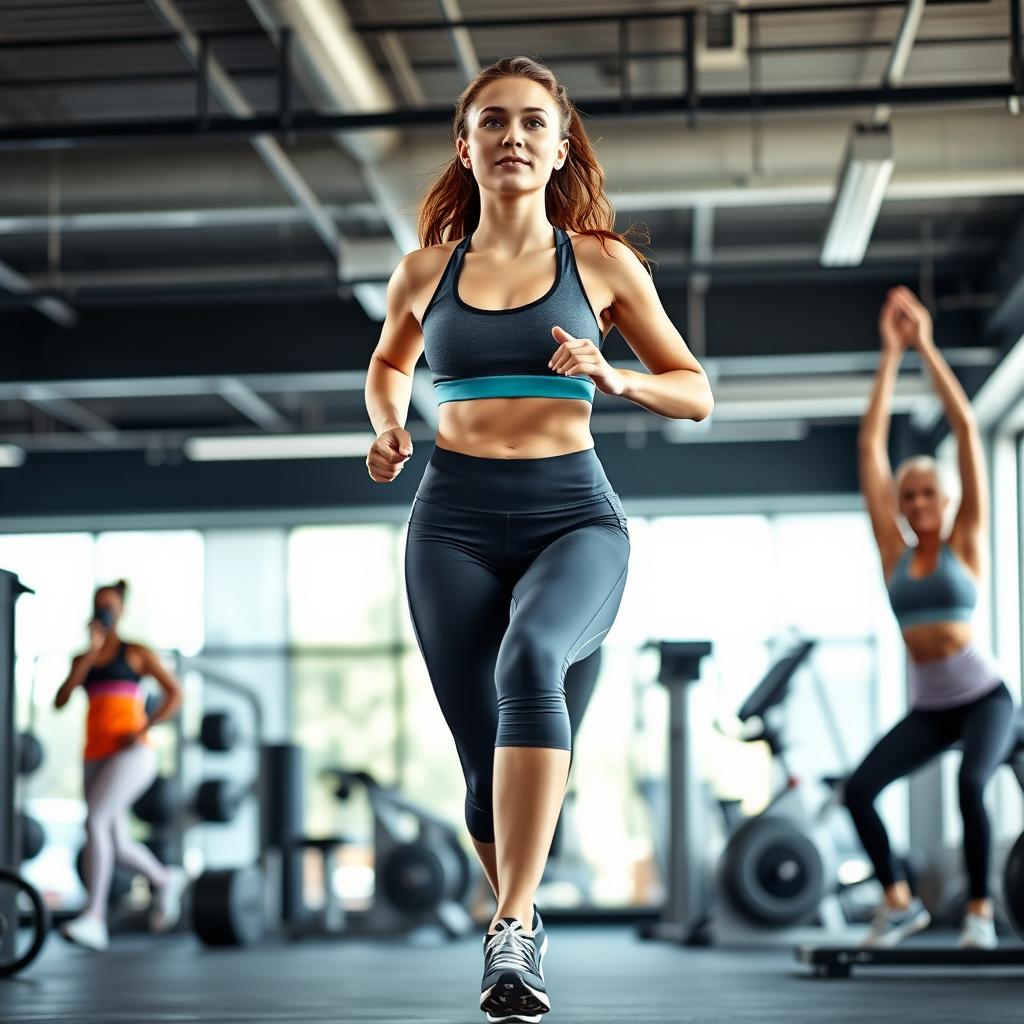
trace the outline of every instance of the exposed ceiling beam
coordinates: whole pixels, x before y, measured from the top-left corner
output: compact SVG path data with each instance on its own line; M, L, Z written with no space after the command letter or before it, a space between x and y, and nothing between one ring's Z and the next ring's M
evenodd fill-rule
M24 384L17 395L20 400L46 413L56 419L80 431L96 445L103 447L113 447L118 430L114 425L72 399L62 396L58 389L44 384Z
M481 65L477 52L472 40L470 28L465 26L448 28L448 32L462 77L467 84L480 72ZM455 23L464 21L459 0L436 0L445 21Z
M427 105L427 96L417 76L414 68L397 34L393 32L380 33L378 41L390 69L407 105L411 107L423 107Z
M0 235L71 233L115 233L139 231L186 230L284 226L307 222L307 214L293 206L271 205L267 206L203 209L162 209L67 213L51 217L46 215L24 215L0 216ZM343 225L348 222L363 224L379 218L379 212L374 204L367 202L343 205L325 205L324 209L332 220Z
M799 112L815 112L872 107L882 103L903 107L939 106L948 108L968 106L1005 107L1015 94L1012 82L987 81L910 86L901 89L867 88L763 91L755 93L727 92L701 94L696 110L702 117ZM201 127L196 118L154 119L128 119L22 126L0 130L0 151L23 151L102 146L150 145L156 139L214 143L228 139L263 138L282 130L278 115L261 114L247 119L213 117ZM451 105L357 113L295 114L287 129L295 137L370 133L377 129L450 124ZM580 99L577 104L592 117L623 118L678 116L693 109L685 95L634 96L626 107L620 99ZM169 0L150 0L162 4Z
M267 287L267 292L289 293L289 289L320 285L324 291L335 291L339 283L334 266L326 260L235 265L191 264L175 267L143 268L128 267L99 270L65 271L61 276L61 295L65 292L85 303L91 291L98 295L150 289L190 289L201 295L204 289ZM816 270L818 247L813 244L788 244L732 246L715 250L711 263L691 263L691 252L668 246L659 247L658 280L660 284L701 275L756 274L760 271ZM913 265L924 256L920 239L879 241L870 246L868 266ZM933 240L927 254L930 259L964 261L991 257L993 247L984 240ZM391 266L374 265L368 251L362 275L356 278L342 278L340 283L352 286L383 286L389 278ZM26 303L48 301L38 296L52 293L48 274L23 275L28 289L19 293ZM374 310L366 307L366 314L374 319Z
M290 205L202 209L167 209L66 213L53 217L42 215L0 215L0 235L24 235L47 234L54 229L62 234L236 228L290 225L306 222L306 214ZM669 190L622 189L614 194L614 207L620 212L687 209L703 206L723 208L768 208L786 205L825 205L832 201L835 183L822 179L784 180L748 186L683 185ZM1024 195L1024 171L901 173L897 169L886 191L886 202ZM379 209L371 201L341 205L323 205L328 216L342 227L348 222L364 224L381 218Z
M697 357L702 359L706 352L705 307L706 295L711 283L711 276L706 270L689 275L687 283L687 343ZM690 259L693 265L708 266L713 262L714 207L706 205L699 205L694 208L692 221Z
M408 197L382 169L385 158L401 148L401 133L396 125L367 125L366 119L397 113L393 96L342 5L324 0L305 0L300 4L279 4L264 0L247 0L251 10L276 43L280 27L288 27L293 33L293 50L296 60L296 75L319 110L345 113L319 115L325 117L354 118L361 123L351 125L348 131L342 122L328 134L355 162L355 170L391 232L396 246L402 254L419 248L415 228L408 209ZM403 178L402 185L408 188L408 163L403 160L399 164ZM292 122L297 126L304 116L296 114ZM399 41L392 41L392 47L400 47ZM410 108L414 112L430 108Z
M925 0L908 0L889 58L883 78L883 87L894 88L900 86L903 80L925 7ZM892 112L891 105L879 104L873 112L873 124L883 125L888 123Z
M265 399L259 395L247 384L235 377L223 378L216 393L238 411L265 430L284 432L293 429L293 425Z
M60 380L40 382L0 382L0 401L24 400L26 389L35 388L34 396L77 401L210 395L219 395L226 379L222 376L171 376L133 378ZM837 378L852 374L873 374L878 367L878 351L841 352L723 357L709 357L705 363L715 379L742 379L824 377ZM247 374L231 377L255 394L284 393L322 393L363 390L365 382L365 370L326 372ZM999 355L994 348L942 348L944 359L953 367L990 366ZM912 375L923 367L915 352L907 352L902 365ZM643 369L638 360L613 360L613 366L637 370ZM428 372L420 369L421 378L431 390L422 393L434 400Z
M304 213L308 221L336 260L338 255L338 228L292 160L274 138L268 134L255 134L250 139L252 145L285 192ZM210 85L222 107L235 119L250 119L256 113L217 58L208 54L206 58ZM200 63L201 45L199 37L173 0L149 0L150 4L178 35L180 47L192 63L198 67Z
M78 321L77 313L65 300L55 297L38 297L29 299L28 304L59 325L66 328L74 327ZM0 288L5 289L13 295L23 295L38 289L38 284L33 284L31 280L0 260Z

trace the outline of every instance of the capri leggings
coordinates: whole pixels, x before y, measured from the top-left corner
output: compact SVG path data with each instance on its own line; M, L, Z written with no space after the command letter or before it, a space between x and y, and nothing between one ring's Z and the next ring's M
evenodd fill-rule
M548 458L515 460L478 458L435 447L410 513L405 562L407 591L413 626L439 705L453 736L466 782L466 821L471 836L482 843L494 842L491 794L495 746L538 747L572 750L572 732L565 688L568 668L596 651L613 624L626 581L629 540L624 512L593 449Z
M969 882L969 900L987 899L991 838L991 829L983 798L986 783L1010 750L1013 726L1013 702L1005 683L1000 683L995 689L967 704L940 710L913 710L879 741L846 783L845 798L857 831L882 885L888 887L903 878L901 868L893 860L886 831L874 807L874 799L889 783L914 771L959 740L964 754L959 775L959 801L963 820L964 852Z
M157 755L155 750L146 744L138 743L110 757L86 760L84 764L84 784L87 806L87 843L84 861L84 873L89 897L87 912L104 919L115 862L144 875L156 889L166 884L167 871L148 848L133 840L129 835L128 812L133 803L149 788L157 773Z

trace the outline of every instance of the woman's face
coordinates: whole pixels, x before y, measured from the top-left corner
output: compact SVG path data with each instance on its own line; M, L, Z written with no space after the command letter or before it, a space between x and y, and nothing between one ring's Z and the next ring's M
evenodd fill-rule
M545 88L532 80L520 78L505 78L490 83L482 89L467 111L466 138L456 140L459 157L463 164L471 169L480 188L501 194L513 194L545 188L553 171L563 165L568 153L568 139L562 139L556 104Z
M112 588L105 588L98 591L94 599L94 618L98 619L109 628L113 628L119 619L123 610L123 603L119 592Z
M906 519L916 534L938 533L941 529L943 516L948 500L942 491L935 473L925 470L911 470L905 474L901 482L899 496L899 510Z

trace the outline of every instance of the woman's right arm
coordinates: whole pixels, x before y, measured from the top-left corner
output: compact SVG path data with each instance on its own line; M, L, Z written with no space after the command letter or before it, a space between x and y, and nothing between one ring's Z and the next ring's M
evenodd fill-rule
M882 308L879 325L882 346L881 357L868 408L861 421L858 437L858 463L861 489L864 496L883 567L883 573L887 578L906 546L898 524L898 513L888 452L888 444L892 397L900 362L905 348L897 329L898 311L890 298Z
M93 652L74 657L72 663L70 673L57 692L54 703L55 708L60 709L66 704L75 688L83 682L95 658Z
M412 440L405 428L411 396L414 367L423 349L422 330L411 309L411 301L414 290L413 277L409 269L410 253L402 261L391 276L387 291L387 310L379 341L371 358L365 385L365 403L376 437L368 452L366 463L371 478L377 482L391 482L397 477L413 452Z
M90 649L85 653L73 658L69 675L59 689L55 697L54 706L59 709L66 704L75 688L83 683L105 641L106 631L98 621L93 620L89 625L90 633Z

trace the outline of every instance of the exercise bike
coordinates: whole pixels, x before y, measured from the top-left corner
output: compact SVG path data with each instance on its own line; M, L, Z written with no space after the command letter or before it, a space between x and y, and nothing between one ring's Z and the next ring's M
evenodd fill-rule
M825 931L844 939L849 923L839 898L839 855L828 826L829 808L838 804L838 779L830 780L832 792L820 812L811 813L801 788L785 767L783 734L775 724L776 711L788 695L791 682L816 645L813 640L803 640L774 663L742 707L738 716L744 723L759 719L741 739L767 741L785 780L766 809L753 818L739 821L714 799L698 775L694 761L690 703L694 686L700 682L700 662L712 652L709 641L655 642L661 658L658 679L669 691L669 768L663 813L649 780L640 780L641 794L652 810L658 851L668 888L665 908L658 922L643 928L640 935L690 945L788 943L809 940ZM725 832L720 857L712 838Z
M369 935L395 935L427 925L438 926L448 938L458 938L474 926L466 904L475 878L473 863L461 844L455 827L393 789L379 784L370 773L335 767L319 773L336 798L346 802L358 788L365 790L373 816L373 855L375 890L372 903L367 910L345 910L332 886L328 863L335 850L352 840L343 836L303 840L305 846L319 850L323 856L325 904L318 926L319 933Z
M846 825L841 796L845 775L824 776L820 781L826 788L826 799L815 809L802 781L789 770L784 729L785 707L796 672L806 668L817 641L804 638L775 662L736 714L744 730L735 738L745 742L762 742L767 744L779 782L766 807L753 817L734 821L718 867L718 888L725 899L719 929L747 933L751 927L777 932L775 937L788 941L794 936L779 931L809 924L838 936L859 919L851 892L871 878L869 866L855 881L845 882L840 879L840 865L857 849L851 840L849 850L841 849L836 829ZM842 739L818 677L811 672L822 715L842 762L846 761ZM717 723L719 731L731 735Z

